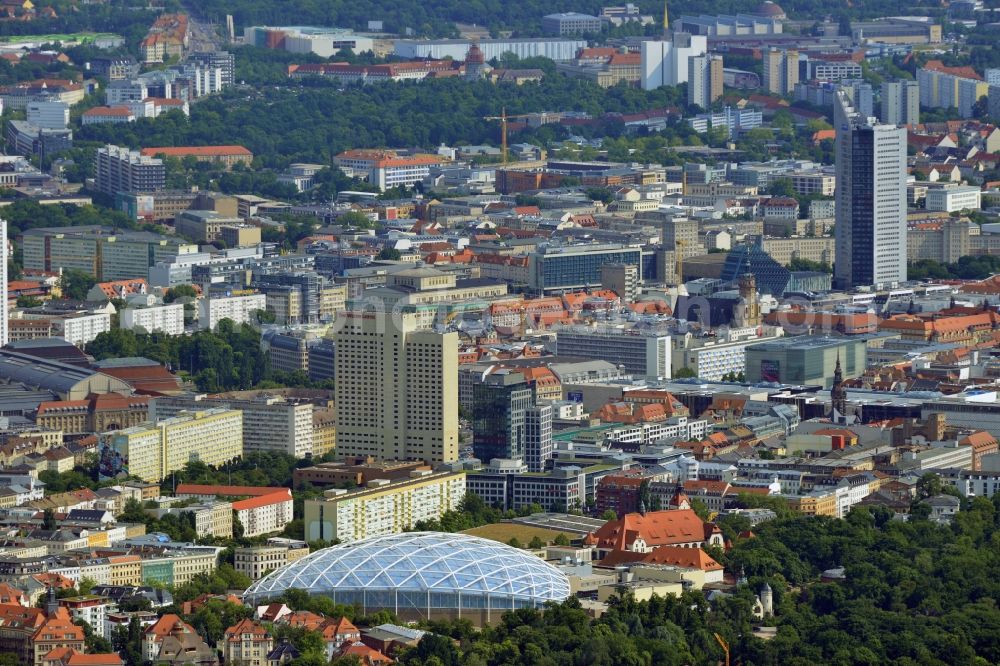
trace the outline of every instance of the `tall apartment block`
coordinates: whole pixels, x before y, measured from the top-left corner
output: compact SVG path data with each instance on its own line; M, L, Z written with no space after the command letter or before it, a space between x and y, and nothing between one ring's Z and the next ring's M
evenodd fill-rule
M836 194L836 257L834 279L838 289L852 289L859 286L886 287L907 280L906 129L895 125L873 124L874 119L864 118L853 108L846 93L839 91L835 98L836 156L837 187Z
M713 102L722 97L724 72L723 67L723 57L719 55L712 55L704 54L690 57L688 69L688 103L708 110Z
M443 334L419 328L420 316L412 312L390 314L354 311L345 314L343 326L334 335L336 388L337 449L343 456L372 456L382 459L422 460L432 463L455 461L458 457L458 334L453 332Z
M915 125L919 123L920 88L918 82L904 80L902 81L885 81L881 87L881 111L880 118L883 123L893 125Z
M140 152L109 144L97 149L95 169L95 188L99 191L112 196L120 192L130 193L153 192L165 188L165 165L161 159L142 156Z
M771 48L763 52L763 85L770 92L782 95L792 94L799 79L799 55L797 50L779 50Z

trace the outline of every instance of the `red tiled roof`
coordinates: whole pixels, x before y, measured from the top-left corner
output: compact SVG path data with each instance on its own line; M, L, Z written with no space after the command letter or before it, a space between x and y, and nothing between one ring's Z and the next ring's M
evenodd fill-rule
M714 526L705 522L691 509L651 512L644 515L637 513L630 513L616 520L607 523L594 533L598 547L611 550L630 550L634 542L641 538L648 547L706 541L711 534Z
M945 66L941 60L930 60L924 65L924 69L949 74L957 77L981 81L984 79L970 66L965 66L955 67Z
M283 488L269 494L258 496L235 502L231 505L234 511L249 510L275 504L292 501L291 489Z
M112 107L104 106L90 108L81 115L84 117L128 117L134 115L132 111L127 106L116 106Z
M610 553L600 562L601 566L615 566L626 563L635 562L646 564L667 564L689 569L697 569L708 572L722 570L724 567L701 549L676 546L660 546L647 553L636 553L625 551L617 551Z
M235 145L216 145L212 146L190 146L168 147L156 147L144 148L140 151L143 156L154 157L161 154L171 157L200 156L207 157L230 156L243 156L252 157L253 153L243 146Z

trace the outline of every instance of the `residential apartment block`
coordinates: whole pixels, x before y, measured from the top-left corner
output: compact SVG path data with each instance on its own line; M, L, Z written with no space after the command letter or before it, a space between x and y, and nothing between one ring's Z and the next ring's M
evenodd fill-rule
M111 477L123 472L150 482L158 482L174 471L180 470L188 461L197 460L209 465L220 465L243 455L243 428L242 413L236 410L210 409L178 415L172 418L104 434L100 451L100 469L102 476Z
M399 480L373 479L363 488L355 490L332 489L325 492L323 499L307 500L304 507L305 537L307 541L339 539L343 543L376 536L398 533L411 528L417 521L436 520L446 511L455 510L466 493L465 472L433 472L425 470L410 471L410 478Z
M256 311L266 311L266 296L260 293L246 292L231 292L231 295L219 296L207 296L199 300L199 327L203 330L214 330L223 319L231 320L237 325L252 321Z
M152 192L163 189L166 181L165 165L162 160L143 156L140 152L108 144L102 148L97 148L95 166L95 188L99 191L113 196L121 192L129 193Z

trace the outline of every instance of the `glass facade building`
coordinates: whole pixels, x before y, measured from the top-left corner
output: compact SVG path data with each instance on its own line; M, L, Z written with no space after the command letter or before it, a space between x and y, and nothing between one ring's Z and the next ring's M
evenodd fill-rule
M403 619L466 617L476 623L487 623L499 619L502 613L513 609L542 607L548 601L559 602L571 595L567 577L556 568L529 553L494 541L466 535L430 532L413 532L371 538L320 550L275 571L253 584L244 594L247 603L258 604L281 595L286 589L300 589L314 595L326 595L338 603L360 606L365 614L388 609Z
M642 250L637 247L631 247L607 245L578 245L574 246L554 246L544 247L529 256L529 263L532 273L532 287L538 294L552 293L599 286L601 282L601 267L607 263L630 264L638 266L642 274Z
M482 381L473 386L473 452L485 464L495 458L523 458L525 454L526 411L534 406L533 392L520 373L501 371L485 376Z
M738 245L732 249L726 258L721 275L722 282L735 284L741 276L749 273L754 276L757 287L762 294L769 294L779 297L783 295L791 277L790 271L779 263L768 254L759 242Z

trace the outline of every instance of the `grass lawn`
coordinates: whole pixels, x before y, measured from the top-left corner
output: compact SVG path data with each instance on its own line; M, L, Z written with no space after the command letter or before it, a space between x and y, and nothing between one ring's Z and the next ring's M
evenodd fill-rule
M577 535L556 530L512 523L494 523L467 530L463 533L505 543L516 537L520 543L526 546L536 535L544 542L552 542L560 534L564 534L570 541Z

